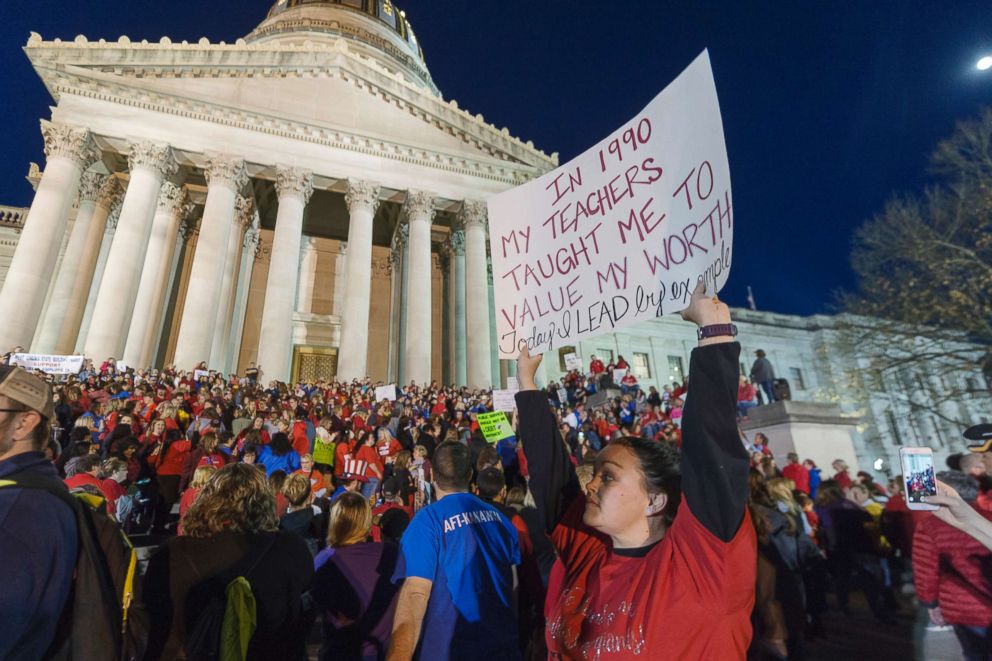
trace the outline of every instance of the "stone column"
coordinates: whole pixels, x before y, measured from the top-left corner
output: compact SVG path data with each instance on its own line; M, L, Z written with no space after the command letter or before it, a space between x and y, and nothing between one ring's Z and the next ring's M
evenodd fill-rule
M451 271L451 277L453 285L453 294L452 299L453 311L452 318L453 322L454 366L453 378L456 386L462 386L468 384L467 367L466 291L465 266L465 234L463 229L459 228L452 232L450 240L452 250Z
M231 342L226 360L226 372L233 372L237 370L240 359L241 346L247 309L247 302L254 265L255 257L260 238L260 221L257 210L255 209L251 225L245 233L238 286L236 291L234 312L232 318Z
M265 382L272 379L287 383L290 378L292 351L293 314L296 296L304 211L312 193L312 174L299 169L279 167L277 171L276 187L278 194L278 210L269 267L260 332L257 365L264 373Z
M55 353L61 332L70 304L75 284L80 275L83 257L88 247L87 240L97 212L97 200L107 177L95 172L87 172L82 175L80 186L78 211L67 243L66 250L51 293L51 298L40 327L35 349L39 353ZM107 215L103 212L103 223ZM102 235L102 223L99 234Z
M487 209L483 201L466 200L461 211L461 218L465 228L466 294L467 364L467 384L473 388L490 388L492 384L490 325L486 246Z
M441 330L439 339L441 348L441 368L440 383L449 384L453 382L453 359L452 354L453 344L451 333L453 326L451 315L453 307L450 303L453 298L452 284L450 276L451 272L451 258L449 246L444 245L438 254L438 261L442 276L442 288L440 305L441 309Z
M339 379L348 380L365 377L367 372L368 332L371 286L372 233L374 216L379 204L379 185L366 181L349 180L346 198L350 214L348 240L349 244L346 269L347 289L345 295L342 324L342 336L338 366Z
M170 278L179 227L187 200L185 189L166 181L161 187L136 296L134 310L125 346L123 358L127 365L142 368L150 367L154 357L154 347L164 310L167 286Z
M224 259L224 268L220 285L220 300L216 316L212 337L210 357L208 363L211 368L226 373L226 362L230 344L231 321L234 309L234 300L237 287L237 277L240 270L240 261L243 248L244 232L254 219L254 204L251 199L239 195L236 199L236 213L235 222L230 231Z
M65 234L69 210L78 193L82 174L99 156L89 131L43 121L42 126L47 163L18 242L16 250L0 291L0 307L5 317L0 325L0 350L6 351L16 346L28 347L33 339L52 278L61 238Z
M343 308L345 293L347 285L346 278L347 242L341 242L335 260L335 265L334 288L332 302L332 314L340 317L343 312Z
M398 311L397 327L398 331L397 340L397 378L399 383L406 384L409 380L406 364L405 341L407 334L407 313L410 299L409 280L409 268L410 264L409 247L409 223L403 222L398 229L398 238L400 250L400 300Z
M406 380L415 382L420 385L429 384L431 380L432 334L432 303L431 225L434 215L434 199L431 194L421 191L408 191L404 209L409 225L410 264L409 273L409 285L416 294L416 301L406 305L407 323L403 347L406 358Z
M399 316L402 299L400 278L401 274L401 248L398 243L398 236L394 234L389 257L391 277L390 292L390 314L388 366L387 381L391 383L398 383L398 357L400 352L399 341Z
M490 362L494 387L498 386L502 388L505 386L505 375L501 366L497 346L495 340L497 336L496 325L496 314L495 310L493 277L491 259L490 255L487 253L486 257L487 273L487 289L488 305L490 346Z
M168 336L173 330L173 319L181 312L177 308L183 274L183 266L187 260L187 252L191 253L196 248L192 237L198 230L198 219L193 217L194 205L190 203L183 208L171 264L169 268L169 277L160 318L158 322L152 346L152 366L162 367L168 348L169 340Z
M196 364L209 360L216 314L220 301L220 289L229 235L235 222L235 206L237 194L248 181L244 163L241 159L215 154L209 160L205 170L208 182L208 193L190 273L176 345L174 362L178 369L192 369Z
M302 246L299 258L299 279L295 310L301 313L308 314L312 312L312 301L314 293L318 256L315 237L303 236L301 242Z
M142 141L132 145L129 156L130 179L113 243L107 258L107 265L96 300L94 313L83 353L97 362L110 357L122 358L138 291L139 279L149 244L153 220L163 180L175 172L178 168L169 145Z
M87 304L95 270L110 215L116 201L119 210L120 196L120 187L115 177L103 177L86 233L78 241L80 252L75 274L69 283L71 288L65 304L65 308L54 350L57 354L65 355L74 351L81 323ZM107 252L102 252L104 259ZM77 243L74 237L73 246ZM109 252L109 239L107 249Z
M105 270L108 255L112 244L123 203L123 199L126 188L118 181L117 193L107 218L89 289L86 295L86 301L78 332L76 337L74 351L80 354L83 350L91 322L98 292L100 288Z

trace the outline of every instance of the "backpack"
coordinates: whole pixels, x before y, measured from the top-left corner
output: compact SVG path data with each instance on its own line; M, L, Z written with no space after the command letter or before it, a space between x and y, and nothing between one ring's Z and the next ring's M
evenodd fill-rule
M23 474L10 479L0 480L0 487L17 487L42 490L58 498L72 510L77 525L78 549L72 589L58 624L54 641L45 657L49 659L98 659L132 661L142 658L148 631L147 620L140 607L139 583L135 581L137 570L137 555L130 541L115 521L108 516L105 499L86 492L71 493L57 480L34 474Z
M256 603L248 577L274 544L278 535L274 535L257 555L250 552L237 565L200 585L197 589L208 591L210 596L205 606L192 615L192 620L187 622L184 649L187 661L244 661L247 657L248 647L257 623Z

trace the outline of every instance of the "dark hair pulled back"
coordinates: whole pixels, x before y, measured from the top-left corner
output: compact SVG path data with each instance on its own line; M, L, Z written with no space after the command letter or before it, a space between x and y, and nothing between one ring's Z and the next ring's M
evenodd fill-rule
M611 445L617 445L628 448L638 458L646 489L649 494L664 493L668 498L663 514L666 525L671 527L681 501L681 484L680 457L678 451L667 443L631 436L624 436L611 442Z

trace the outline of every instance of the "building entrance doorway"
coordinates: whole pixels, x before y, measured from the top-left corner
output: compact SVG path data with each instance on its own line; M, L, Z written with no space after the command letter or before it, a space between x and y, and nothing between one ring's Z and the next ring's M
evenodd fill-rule
M328 381L336 376L338 360L338 348L301 346L296 346L294 349L292 367L292 382L315 382L322 379Z

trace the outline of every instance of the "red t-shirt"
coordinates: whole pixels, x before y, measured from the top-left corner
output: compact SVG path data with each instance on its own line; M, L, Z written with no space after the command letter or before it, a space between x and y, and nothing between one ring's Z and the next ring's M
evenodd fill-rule
M380 479L384 473L384 464L375 446L362 445L355 454L355 459L359 461L364 461L368 463L368 467L365 474L366 477ZM377 467L379 471L377 476L372 469L373 465Z
M551 537L559 554L549 582L546 610L549 659L579 658L618 659L640 657L660 660L703 659L718 661L745 658L751 635L750 615L753 607L756 566L756 536L747 512L735 537L727 543L721 541L697 521L683 499L674 523L664 538L643 557L630 557L614 554L610 540L581 523L585 500L577 499Z
M833 479L837 481L840 487L844 489L848 488L852 485L852 481L847 471L845 470L835 474Z
M154 467L157 475L173 475L177 476L181 475L186 458L190 454L191 445L188 440L177 440L170 445L167 451L167 456L161 458L161 444L157 447L149 458L149 464Z
M810 480L809 471L801 464L787 464L782 470L783 477L793 480L796 486L796 489L808 495L810 491Z
M334 473L335 477L340 477L344 472L346 460L353 457L354 453L354 441L340 442L335 446L335 458Z

